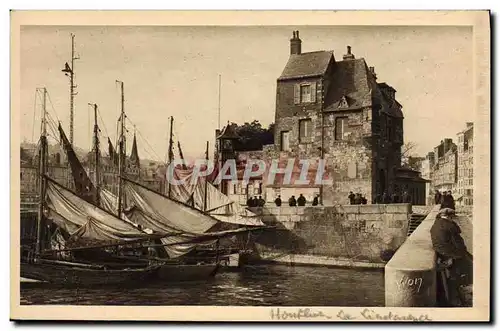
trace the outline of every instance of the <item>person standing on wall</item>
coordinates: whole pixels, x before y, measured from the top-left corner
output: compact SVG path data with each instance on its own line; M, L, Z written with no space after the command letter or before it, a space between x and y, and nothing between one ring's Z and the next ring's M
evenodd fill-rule
M276 206L279 207L281 206L282 202L280 195L278 195L278 196L274 201Z
M298 200L297 198L297 202L298 206L305 206L306 202L306 200L304 196L302 195L304 194L300 194Z
M436 205L441 203L442 196L439 190L435 190L434 201Z
M351 190L348 196L349 202L349 204L353 205L354 203L355 196L353 192Z
M449 208L455 210L455 202L453 196L451 195L451 191L446 192L446 190L443 194L441 205L440 209Z
M472 263L473 257L468 251L464 241L461 235L461 229L455 221L456 217L455 211L450 208L445 208L440 210L430 230L432 244L438 258L438 271L441 277L438 277L438 301L442 304L455 306L459 306L464 303L464 299L461 294L460 287L472 283Z
M318 195L315 195L315 196L312 202L312 206L317 206L319 202Z
M297 205L297 202L294 195L292 195L289 199L289 206L292 207Z

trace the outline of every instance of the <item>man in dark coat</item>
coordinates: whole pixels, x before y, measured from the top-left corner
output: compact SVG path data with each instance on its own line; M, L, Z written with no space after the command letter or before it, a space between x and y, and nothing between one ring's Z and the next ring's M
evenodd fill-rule
M440 208L442 209L446 208L455 209L455 202L450 190L449 192L445 192L442 197L442 200Z
M252 197L249 197L247 201L247 207L254 207L254 201Z
M445 208L440 210L433 225L430 230L431 238L433 247L437 254L438 258L438 267L446 269L447 277L447 284L440 283L441 289L445 292L445 285L449 291L448 304L455 305L464 300L460 297L459 285L464 285L465 276L472 276L472 256L468 251L464 241L462 237L460 228L453 219L456 217L454 209ZM438 290L438 296L441 294Z
M312 206L317 206L319 204L319 200L318 195L314 195L316 196L314 197L312 202Z
M451 190L449 190L447 196L450 198L447 198L451 201L449 201L452 206L452 209L455 209L455 201L453 196Z
M351 191L348 196L349 202L352 206L354 203L355 196L353 192Z
M259 204L259 200L257 196L254 196L252 204L253 204L253 207L257 207L261 206Z
M297 204L297 202L294 195L292 195L289 199L289 206L296 206Z
M355 196L354 200L354 204L357 205L361 204L362 200L361 195L360 193L356 193Z
M435 190L435 193L434 198L435 204L440 204L441 202L442 196L439 190Z
M282 202L280 195L278 195L278 196L275 200L275 202L274 200L276 206L279 207L281 206Z
M258 206L260 207L264 207L265 203L265 200L261 197L263 196L259 196L258 199Z
M306 202L306 200L304 196L302 195L304 194L300 194L299 199L298 197L297 202L298 206L305 206Z

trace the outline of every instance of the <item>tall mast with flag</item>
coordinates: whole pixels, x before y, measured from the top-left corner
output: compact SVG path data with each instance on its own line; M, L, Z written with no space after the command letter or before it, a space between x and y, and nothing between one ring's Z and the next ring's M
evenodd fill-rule
M46 118L46 99L47 93L46 88L41 89L43 93L42 116L42 123L40 140L39 161L39 206L37 222L37 231L35 251L35 261L37 261L40 253L42 249L43 223L43 219L45 204L45 193L46 187L45 182L47 155L47 141Z
M100 181L100 175L99 171L100 165L100 151L99 132L100 130L98 126L97 119L97 111L98 107L97 104L94 104L94 132L93 147L95 160L94 164L95 168L95 182L94 180L96 191L96 203L98 204L100 203L99 199L100 199L99 193Z
M74 92L77 86L74 83L75 74L74 73L74 68L75 60L79 59L79 57L75 55L75 40L74 42L75 35L71 33L71 66L66 61L65 66L62 70L70 79L70 142L72 146L74 142L74 96L78 93Z
M120 84L121 90L121 104L120 127L119 147L118 168L118 213L118 217L121 217L122 206L123 184L122 178L125 161L125 133L124 135L125 127L125 120L126 116L124 110L124 83L117 80L116 82Z

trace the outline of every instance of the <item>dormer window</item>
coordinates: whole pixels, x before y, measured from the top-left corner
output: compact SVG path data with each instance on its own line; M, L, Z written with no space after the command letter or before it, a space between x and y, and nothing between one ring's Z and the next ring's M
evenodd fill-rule
M294 89L294 104L312 103L316 102L316 82L312 82L310 83L305 83L295 84Z

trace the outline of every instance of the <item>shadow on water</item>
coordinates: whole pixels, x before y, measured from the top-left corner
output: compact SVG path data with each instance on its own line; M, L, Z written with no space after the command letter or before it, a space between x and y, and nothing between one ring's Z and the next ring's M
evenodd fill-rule
M127 288L108 287L104 288L67 288L46 284L21 284L21 304L93 305L208 305L225 306L230 305L253 306L270 306L274 305L291 306L380 306L384 304L384 276L383 271L277 266L248 266L238 273L220 273L210 280L179 283L165 284L153 283Z

